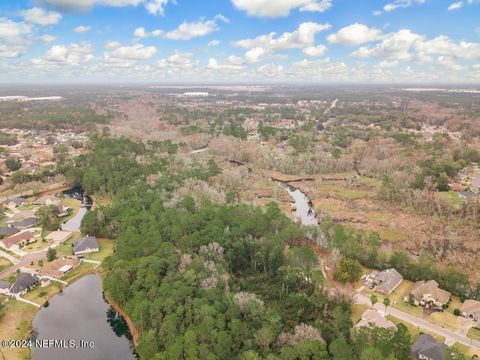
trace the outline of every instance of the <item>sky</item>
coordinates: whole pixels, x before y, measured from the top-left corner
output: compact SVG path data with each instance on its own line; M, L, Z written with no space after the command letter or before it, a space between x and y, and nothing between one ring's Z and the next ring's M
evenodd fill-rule
M0 0L0 83L131 83L216 83L270 83L274 82L321 83L480 83L480 0L178 0Z

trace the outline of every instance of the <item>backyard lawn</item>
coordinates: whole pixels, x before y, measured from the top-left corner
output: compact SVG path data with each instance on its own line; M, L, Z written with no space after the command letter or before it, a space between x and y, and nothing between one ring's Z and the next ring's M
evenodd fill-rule
M31 305L15 300L9 300L7 303L7 307L5 315L0 320L0 339L26 339L31 329L31 323L35 315L37 308ZM5 359L29 359L29 350L26 348L3 348L2 346L1 350Z
M98 266L95 264L82 262L77 268L68 274L64 277L61 279L69 283L73 282L75 280L92 272Z
M26 299L42 305L49 299L54 295L59 292L63 285L55 281L51 281L50 285L45 287L38 286L34 289L23 296Z
M99 244L99 252L95 253L88 254L84 257L91 260L102 261L113 252L113 249L114 241L110 239L102 238L97 238L97 240Z

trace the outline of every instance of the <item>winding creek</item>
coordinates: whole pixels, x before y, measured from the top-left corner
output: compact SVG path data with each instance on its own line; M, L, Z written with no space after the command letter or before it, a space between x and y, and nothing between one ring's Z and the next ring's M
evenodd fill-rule
M45 340L49 339L62 340L74 340L78 348L51 347L47 348L32 347L32 359L38 360L132 360L136 358L132 350L130 333L124 319L103 299L101 280L98 275L89 275L82 278L65 288L62 293L55 295L49 302L49 306L40 310L35 317L33 324L32 340ZM93 342L93 347L79 348L80 340Z
M284 182L275 181L278 185L286 190L293 200L293 216L300 221L302 225L312 225L317 226L319 225L319 221L315 212L312 206L311 200L309 199L307 195L297 188L295 188Z

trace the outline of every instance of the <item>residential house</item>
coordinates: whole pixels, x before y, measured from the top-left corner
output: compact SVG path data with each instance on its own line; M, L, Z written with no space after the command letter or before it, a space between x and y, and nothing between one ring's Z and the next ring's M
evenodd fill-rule
M60 199L57 197L53 195L46 195L41 197L40 197L34 201L34 204L39 205L45 205L43 206L52 205L56 205L60 204Z
M57 210L58 208L58 217L63 217L67 216L71 214L72 210L70 207L61 205L58 205Z
M480 319L480 301L474 300L466 300L462 305L460 309L461 314L462 316L475 321L479 321Z
M413 357L417 360L445 360L445 350L449 347L442 343L437 342L431 335L425 334L421 334L416 340L412 347L412 353Z
M8 282L3 280L0 280L0 294L7 295L9 295L9 291L12 285Z
M7 227L0 227L0 237L3 238L11 236L19 232L19 230L15 228L6 226Z
M31 243L36 241L34 234L29 231L24 231L26 232L19 233L9 237L5 238L1 241L2 247L3 247L8 250L13 249L13 250L21 248Z
M392 268L379 272L377 271L371 273L365 280L365 285L373 288L374 286L376 292L378 292L384 295L389 295L401 284L403 280L403 276L399 272Z
M409 293L409 297L413 297L415 305L428 306L441 307L449 302L451 295L451 293L442 289L438 287L439 284L434 280L427 281L417 281L411 288ZM404 301L409 301L408 296Z
M10 293L17 295L22 295L26 293L39 284L39 278L35 275L34 275L27 273L20 273L17 277L14 284L13 285L10 290Z
M76 255L82 255L99 251L99 245L97 240L96 237L88 236L87 237L83 237L78 239L73 242L73 254Z
M448 184L448 185L451 191L457 191L455 192L465 191L466 189L466 188L463 184L457 183Z
M362 315L362 319L355 325L356 328L367 327L372 328L397 329L394 323L387 319L375 309L367 309Z
M57 279L61 278L81 264L81 261L77 259L65 258L61 258L45 264L38 272L43 276L48 277L52 277Z
M39 224L40 220L39 218L35 217L29 217L27 218L19 221L15 221L8 224L11 228L12 227L20 229L25 229L33 227Z
M45 237L45 240L56 243L62 243L69 239L72 235L72 232L57 230L59 231L54 231Z
M20 197L21 198L17 198L9 200L6 204L8 207L12 208L16 208L23 205L27 204L27 199Z

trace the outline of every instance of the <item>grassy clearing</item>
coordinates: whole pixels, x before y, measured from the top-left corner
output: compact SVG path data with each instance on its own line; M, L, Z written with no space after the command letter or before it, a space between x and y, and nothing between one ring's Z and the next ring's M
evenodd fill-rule
M464 200L459 196L457 192L438 192L434 195L440 199L442 199L446 202L454 207L459 208L464 204Z
M7 307L5 315L0 321L0 340L11 339L26 339L32 327L31 323L36 313L37 308L31 305L15 300L9 300L7 303ZM18 360L29 359L29 348L3 348L2 346L1 350L5 359L12 360Z
M359 183L359 184L375 188L379 188L380 187L382 183L380 180L372 178L364 177L360 177L358 181Z
M382 226L377 226L374 231L376 231L380 236L383 241L394 242L402 242L407 240L408 236L402 232L400 230Z
M472 339L476 341L480 341L480 328L478 327L474 328L471 328L468 333L467 336Z

